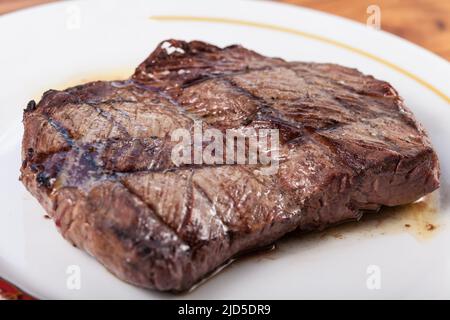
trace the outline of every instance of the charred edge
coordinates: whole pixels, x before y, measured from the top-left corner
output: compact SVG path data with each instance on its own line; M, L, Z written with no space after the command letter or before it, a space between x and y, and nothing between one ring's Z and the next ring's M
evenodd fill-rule
M22 164L22 169L26 168L28 164L28 163L33 161L34 153L34 149L32 148L28 148L26 151L25 159L23 159ZM18 178L21 179L21 178L22 177Z
M32 160L32 159L34 155L34 149L32 148L28 148L27 151L26 155L27 159L28 160Z
M75 143L72 138L67 129L65 128L52 118L48 117L48 121L51 126L56 129L59 134L61 134L61 135L68 145L72 147L76 144Z
M51 178L47 173L43 172L39 172L36 176L36 180L39 186L47 188L50 188L51 186Z
M32 100L28 102L26 108L24 109L24 113L27 113L35 111L37 107L36 102L33 100Z
M30 170L34 173L36 173L42 170L44 170L44 168L42 164L38 163L32 163L30 166Z

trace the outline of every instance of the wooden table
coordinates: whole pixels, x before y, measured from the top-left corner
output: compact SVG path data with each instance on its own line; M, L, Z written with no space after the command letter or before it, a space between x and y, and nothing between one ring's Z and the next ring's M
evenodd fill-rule
M311 8L331 13L361 22L366 23L368 17L367 10L368 6L373 5L378 5L381 10L381 28L386 31L390 32L413 42L432 51L450 61L450 0L278 0L281 2L293 4ZM0 0L0 14L43 3L51 2L56 0Z

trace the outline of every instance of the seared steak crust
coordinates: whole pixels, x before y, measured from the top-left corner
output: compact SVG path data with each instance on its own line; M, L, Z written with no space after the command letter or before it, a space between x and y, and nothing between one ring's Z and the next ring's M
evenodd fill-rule
M24 113L22 182L44 207L66 239L94 256L119 278L136 285L161 290L185 290L232 257L243 251L266 245L294 230L317 230L348 219L359 219L365 211L409 203L439 187L439 162L426 134L390 84L339 65L297 62L265 57L239 46L220 48L198 41L188 42L169 40L163 42L136 70L135 74L127 81L93 82L60 91L47 91L38 104L29 103ZM193 165L175 166L170 159L173 144L169 135L177 128L191 129L198 118L207 126L221 130L232 128L274 128L280 131L280 167L274 175L262 175L258 165Z

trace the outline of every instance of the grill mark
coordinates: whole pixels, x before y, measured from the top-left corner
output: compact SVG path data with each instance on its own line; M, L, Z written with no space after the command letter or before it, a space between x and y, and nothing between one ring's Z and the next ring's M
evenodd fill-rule
M207 201L214 209L215 212L217 212L217 209L214 202L209 196L205 190L202 186L195 182L192 182L194 187ZM222 228L224 231L226 236L228 236L228 227L220 215L214 214L213 216L215 220L219 222L221 224Z
M242 125L248 125L252 123L258 112L260 112L264 109L269 109L278 116L275 118L281 119L280 123L284 123L296 128L301 127L306 127L306 125L299 126L299 123L288 119L280 111L273 107L273 103L266 100L261 97L255 95L249 91L243 88L229 77L234 75L224 75L223 80L238 91L259 104L261 106L257 110L246 119ZM344 88L345 90L354 94L360 95L365 94L349 86L345 85L334 79L325 77L314 71L314 75L322 79L327 80L338 86ZM349 124L351 123L344 123L341 122L337 123L333 123L320 128L310 128L316 131L322 131L335 129ZM352 108L348 108L348 104L326 91L328 97L337 101L341 105L344 110L349 110L354 114L359 113ZM274 70L280 66L270 66L272 67L249 70L240 74L247 74L254 71ZM289 64L285 66L282 66L294 72L298 77L305 78L296 70L294 70ZM376 116L386 116L386 113L376 113L372 112L376 118ZM311 130L307 130L306 133L312 133ZM235 74L239 76L239 73Z
M189 112L174 98L166 92L164 91L158 91L158 94L172 105L179 114L188 118L193 121L197 121L201 120L201 118Z
M89 100L83 103L89 104L93 106L104 104L108 104L108 105L112 106L116 104L123 103L130 103L135 104L136 102L137 101L126 99L118 98L111 98L113 99L109 99L97 101L93 100ZM84 102L79 102L82 103Z
M376 97L375 103L379 106L381 99L391 100L393 99L397 101L399 100L399 96L389 96L378 94L371 94L362 90L357 90L351 86L343 83L338 80L325 76L311 68L307 70L313 76L329 82L338 87L343 89L350 94L351 97L357 97L364 96L369 98ZM345 110L351 111L353 115L360 115L361 111L357 110L338 96L334 95L324 88L323 88L322 92L326 93L329 98L338 102L343 108ZM374 118L381 117L398 117L398 114L394 113L386 112L378 110L377 111L371 110L370 111ZM286 68L294 72L297 76L303 78L306 82L307 80L299 70L294 69L292 65L288 64ZM373 81L378 81L370 76L365 76L361 74L361 76L367 77Z
M55 155L60 154L64 152L69 152L74 147L75 143L73 139L67 129L65 128L55 120L51 118L45 111L42 115L50 125L52 127L57 131L55 132L61 136L68 146L68 149L67 147L57 151L46 154L39 154L35 155L30 152L29 151L29 155L31 155L31 159L26 159L22 166L26 166L29 162L30 169L34 174L37 182L39 186L49 189L53 187L50 182L50 178L42 164L49 158ZM58 176L62 169L66 161L65 156L57 169L52 176ZM43 159L37 157L37 156L42 157L40 156L44 155Z
M184 116L192 121L201 120L196 116L187 112L179 102L163 89L145 84L131 78L126 85L126 87L135 87L142 90L151 92L155 93L159 97L168 102L174 109L174 111L178 113L178 115Z
M131 136L127 129L115 119L115 118L112 114L100 107L100 105L105 103L91 104L93 103L87 103L85 104L89 106L98 112L98 114L107 120L112 123L112 125L108 134L108 137L110 134L115 125L120 131L120 132L128 138L132 137Z
M267 120L272 126L274 123L278 123L281 126L297 132L297 137L293 139L289 139L284 143L288 143L292 140L311 135L311 128L307 128L304 125L286 118L280 111L273 107L273 104L267 101L261 97L255 95L246 89L239 86L236 82L231 79L225 79L229 85L240 93L246 95L250 99L256 102L259 106L255 112L249 116L246 120L247 123L246 126L249 126L257 119L258 115L267 114L264 116L262 116L261 120Z
M349 92L360 95L364 93L360 92L351 86L345 84L335 79L328 77L325 76L319 73L312 69L309 69L309 73L320 79L328 81L341 88ZM286 68L293 72L299 77L305 80L306 82L307 78L306 80L304 76L299 70L293 68L289 63L286 67Z
M122 110L123 109L118 108L113 104L108 104L111 108L112 109L117 112L121 114L123 116L129 119L130 119L129 114ZM134 109L137 110L137 108ZM137 102L132 102L135 103Z
M130 188L126 182L121 180L117 180L126 190L128 192L132 195L136 197L140 202L148 208L152 215L157 221L171 232L173 236L175 236L181 243L190 247L192 247L182 239L179 235L176 230L173 229L170 225L165 222L161 216L153 206L145 201L141 195L135 192Z
M242 213L238 208L237 203L233 197L225 186L223 182L224 181L219 181L219 187L231 202L232 204L231 210L233 210L237 213L241 214ZM227 215L227 211L222 214Z
M342 154L338 152L338 146L332 141L329 138L319 134L313 136L311 140L317 141L319 144L327 149L334 155L333 160L334 160L341 166L350 170L355 176L359 175L359 170L356 168L350 165L349 161L343 158Z
M78 95L78 91L82 90L84 85L80 85L61 91L53 90L49 90L45 92L43 97L41 100L47 99L46 102L50 102L53 97L51 97L49 101L48 95L52 94L54 95L63 94L68 96L59 102L58 107L60 108L65 106L68 104L80 105L81 104L87 104L96 105L106 103L106 104L111 103L134 102L134 101L126 99L121 98L117 99L114 98L110 99L100 100L88 99L84 100ZM47 103L44 107L44 110L55 106ZM92 85L92 82L85 85ZM114 87L113 82L109 83ZM39 102L38 107L42 104Z
M37 153L35 152L31 155L27 155L26 161L33 161L31 165L38 165L43 163L50 158L57 155L61 153L66 153L70 151L72 147L68 146L70 147L63 147L62 149L52 152L43 152Z
M230 77L237 75L244 75L254 71L272 70L279 66L264 66L266 67L256 68L252 69L247 67L238 71L230 72L223 72L220 74L215 74L211 73L201 76L186 84L181 86L181 90L204 82L209 80L216 79L220 79L229 84L238 90L241 89L240 93L247 95L251 99L263 102L263 99L262 99L251 94L251 93L235 84L231 83ZM181 115L184 115L194 121L202 119L194 114L188 111L173 97L164 90L164 88L159 88L146 85L139 82L135 80L132 80L134 84L140 87L157 93L163 98L171 103ZM208 124L209 127L214 128Z
M194 202L193 193L193 186L192 182L193 172L192 170L191 173L188 178L187 181L186 191L186 195L184 199L185 201L184 211L185 211L182 222L181 223L177 229L177 233L179 233L189 222L191 218L193 209L193 200Z
M391 177L390 176L389 184L391 185L398 172L399 168L402 163L402 159L400 156L396 161L395 169Z
M264 106L271 107L271 105L267 103L267 101L260 97L255 95L246 89L243 88L236 83L233 79L228 76L227 77L223 79L223 81L238 92L244 95L250 99L258 103L259 105ZM247 74L249 73L244 73Z
M125 176L137 174L157 173L174 172L193 170L198 170L210 168L228 167L237 166L243 166L245 165L235 163L229 164L223 163L225 164L214 164L188 165L177 167L176 166L168 168L151 169L147 169L132 171L133 170L127 171L114 171L114 174L121 176Z
M164 96L158 91L154 91L152 87L152 90L147 88L143 90L149 90L156 93L158 97L163 99L165 101L169 102L169 105L176 108L167 111L163 109L156 111L152 110L151 113L165 115L170 117L172 115L170 111L174 111L178 112L178 111L175 105L170 101L169 100L170 96ZM116 111L131 121L130 114L121 109L114 106L114 104L108 104L110 108ZM139 109L138 106L135 106L134 111L134 120L136 120L138 116ZM129 102L136 105L138 103L135 101L128 100L128 102ZM175 121L180 125L181 125L179 119ZM114 119L116 118L110 114L110 116ZM126 128L122 126L126 132L127 130ZM116 124L120 125L120 122ZM105 112L107 112L106 109Z
M141 90L154 92L155 93L160 93L158 92L162 89L157 87L149 85L134 79L135 78L131 78L127 80L126 83L122 84L119 86L117 87L124 88L129 88L127 87L137 88Z
M240 70L234 71L225 71L221 73L217 74L213 73L209 73L202 75L200 75L196 78L189 80L181 85L181 88L184 89L197 85L209 80L218 79L225 79L226 77L230 77L240 75L244 75L254 71L263 71L272 70L278 66L263 66L265 67L257 68L248 68L248 67ZM186 68L180 68L183 69L188 69Z
M85 150L86 146L80 145L70 134L67 129L63 126L57 121L51 118L47 113L43 113L44 116L50 124L63 138L70 147L66 152L74 151L78 154L81 154L81 157L97 172L99 176L110 178L114 176L114 174L109 174L105 173L105 168L98 165L98 154L93 155L89 150ZM58 176L64 168L67 159L65 157L58 170L55 174ZM53 155L59 153L59 152L53 153ZM37 176L38 178L39 174L38 172Z
M292 212L283 208L282 209L283 214L288 214L289 216L293 212L301 208L296 202L295 200L295 196L289 193L284 193L277 182L278 181L272 182L268 185L266 184L257 177L252 170L249 170L247 166L242 166L240 170L244 171L260 185L264 187L269 191L271 190L269 189L275 190L285 199L288 204L295 204L291 209Z
M271 113L277 115L276 119L280 119L280 122L289 123L292 127L299 128L298 123L294 123L284 118L280 111L274 108L272 103L267 101L261 97L255 95L248 90L239 86L233 79L227 78L223 79L228 83L230 87L235 89L237 92L242 94L257 103L258 107L257 109L251 117L254 119L258 113ZM251 120L249 124L252 122Z
M48 122L61 136L68 145L73 148L76 144L75 140L73 138L70 134L68 130L64 127L57 121L52 118L48 114L44 114Z
M272 102L268 101L261 97L255 95L246 89L241 87L232 79L225 79L230 86L234 88L239 92L258 103L259 107L253 114L248 117L248 123L245 125L250 125L256 118L257 114L265 112L267 114L273 113L276 116L272 117L269 116L267 120L278 123L283 126L296 130L300 130L302 135L310 135L317 131L328 130L336 128L341 125L333 123L333 124L326 126L322 128L314 128L300 123L292 120L285 116L281 111L274 107L274 105Z

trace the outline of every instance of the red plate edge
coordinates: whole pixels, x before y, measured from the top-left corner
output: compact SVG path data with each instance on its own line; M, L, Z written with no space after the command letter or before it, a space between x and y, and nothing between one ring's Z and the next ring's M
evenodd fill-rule
M8 300L35 300L37 299L33 297L7 281L4 279L0 277L0 301L1 299Z

